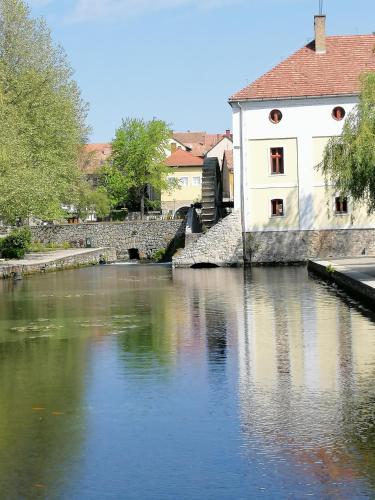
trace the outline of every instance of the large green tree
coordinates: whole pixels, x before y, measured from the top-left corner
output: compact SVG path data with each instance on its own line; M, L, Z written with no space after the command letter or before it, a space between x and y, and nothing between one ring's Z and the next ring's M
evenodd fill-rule
M17 218L26 219L30 214L47 220L60 216L62 203L74 203L78 199L81 174L78 167L79 149L86 139L87 131L85 124L87 109L76 83L72 78L72 70L61 47L53 45L50 32L43 20L31 18L29 9L23 0L0 0L0 203L0 218L13 223Z
M361 80L362 84L359 102L352 112L346 118L341 136L331 138L326 147L323 160L320 166L328 182L333 185L333 189L342 194L350 197L355 202L366 204L369 212L375 212L375 72L363 74Z
M113 204L125 203L134 197L139 201L142 218L144 214L147 185L157 191L166 190L170 188L167 177L171 170L166 164L166 152L169 148L169 140L172 132L164 121L155 119L147 122L142 119L127 118L116 131L115 138L112 143L112 155L109 164L104 167L102 174L102 181L108 192Z

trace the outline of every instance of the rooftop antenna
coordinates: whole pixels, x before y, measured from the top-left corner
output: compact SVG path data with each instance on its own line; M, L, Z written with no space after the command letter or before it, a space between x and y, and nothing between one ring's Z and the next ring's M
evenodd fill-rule
M323 1L325 0L319 0L319 14L320 16L323 15Z

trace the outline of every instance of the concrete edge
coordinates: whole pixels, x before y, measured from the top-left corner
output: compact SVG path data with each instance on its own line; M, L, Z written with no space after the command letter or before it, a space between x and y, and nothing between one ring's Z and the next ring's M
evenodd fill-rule
M17 264L17 262L0 265L0 279L8 279L14 277L15 275L24 276L45 273L91 266L99 264L102 256L106 256L106 262L110 263L116 261L116 249L109 247L100 247L102 248L90 249L83 249L82 253L60 257L46 261L38 262L31 261L27 264Z
M327 268L331 263L327 261L318 262L309 260L307 268L309 272L322 278L329 283L334 283L347 292L351 296L362 301L372 308L375 308L375 288L369 286L362 282L336 270L332 270L328 271Z

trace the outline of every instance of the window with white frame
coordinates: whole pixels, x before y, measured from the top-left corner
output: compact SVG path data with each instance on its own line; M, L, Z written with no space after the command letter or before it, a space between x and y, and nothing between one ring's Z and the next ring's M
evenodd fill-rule
M171 176L168 176L167 179L168 187L170 188L174 186L175 181L175 177Z
M184 177L179 177L179 182L181 186L182 187L187 187L189 183L188 181L188 177L186 176L182 176Z
M283 217L285 214L284 200L282 199L272 199L271 202L271 217Z
M201 184L201 177L199 176L193 176L192 179L192 185L195 186L200 186Z

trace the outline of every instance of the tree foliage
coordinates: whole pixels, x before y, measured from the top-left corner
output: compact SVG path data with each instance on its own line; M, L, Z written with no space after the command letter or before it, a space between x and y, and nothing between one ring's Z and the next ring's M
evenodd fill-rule
M171 136L171 131L165 122L161 120L154 120L147 122L141 119L135 119L127 118L116 131L115 138L112 143L112 154L110 163L103 168L102 175L102 181L108 192L113 205L127 202L135 196L140 202L142 216L144 212L146 189L148 185L156 191L164 190L169 188L167 177L171 170L165 163L166 157L166 152L169 148L169 140Z
M110 211L110 202L107 195L106 191L100 188L96 189L92 187L87 183L82 183L81 188L79 192L78 202L76 204L77 213L78 217L84 220L91 214L95 213L96 216L101 219L109 215Z
M23 0L0 0L0 210L0 217L10 222L33 215L45 219L51 219L60 215L62 202L74 202L79 194L77 188L81 176L78 166L79 146L85 142L87 131L85 123L87 109L81 98L80 92L72 76L72 72L62 48L54 46L49 30L43 20L32 19L28 8Z
M332 184L334 189L342 195L350 196L353 201L366 204L369 212L375 212L375 73L367 73L362 76L362 86L358 105L354 109L348 116L344 124L341 136L331 138L326 147L323 160L320 167L328 182Z

